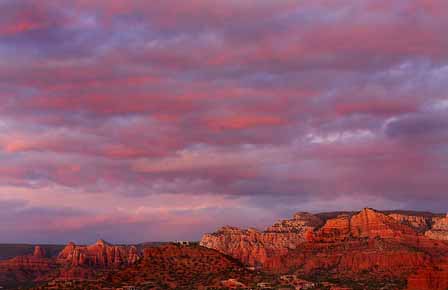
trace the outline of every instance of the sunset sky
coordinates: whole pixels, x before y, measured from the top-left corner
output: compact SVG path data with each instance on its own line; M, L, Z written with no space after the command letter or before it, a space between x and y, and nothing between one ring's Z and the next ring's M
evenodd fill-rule
M214 0L0 0L0 242L63 243L70 241L89 243L99 238L121 243L182 239L199 239L202 234L225 224L263 227L296 211L358 210L366 206L381 209L413 209L447 212L448 205L448 0L428 0Z

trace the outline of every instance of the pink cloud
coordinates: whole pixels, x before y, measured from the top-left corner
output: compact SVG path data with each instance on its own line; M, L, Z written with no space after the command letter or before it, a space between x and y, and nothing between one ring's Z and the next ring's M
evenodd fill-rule
M169 229L189 237L188 229L195 233L229 219L237 222L250 212L254 220L294 209L304 204L325 207L331 197L338 206L349 207L377 200L379 204L446 210L446 179L447 113L443 103L447 89L448 41L443 37L448 18L446 1L350 1L342 3L328 0L304 1L243 0L239 1L169 1L79 0L65 3L43 0L37 6L21 0L0 1L0 184L0 198L20 195L24 202L2 219L0 209L0 238L7 230L6 222L17 222L16 237L39 237L39 227L54 239L71 233L54 234L59 227L66 227L88 240L99 232L110 235L117 229L123 239L141 226L147 228L158 237L170 237ZM135 204L148 197L154 197L148 204L158 204L158 210L142 207L138 215ZM24 208L29 217L36 217L35 223L28 227L18 213ZM101 207L85 209L85 199L93 202L102 199ZM184 208L168 208L166 201L183 204ZM148 239L152 236L132 234L133 239ZM361 200L347 205L358 196ZM220 203L227 205L221 213Z
M228 130L238 130L251 128L262 127L267 127L283 125L286 121L276 116L272 116L238 115L233 116L225 116L221 118L211 119L206 120L206 124L210 129L215 131Z
M25 32L30 31L44 27L44 25L37 23L29 22L26 21L18 23L13 23L9 25L1 27L0 30L0 36L10 36Z

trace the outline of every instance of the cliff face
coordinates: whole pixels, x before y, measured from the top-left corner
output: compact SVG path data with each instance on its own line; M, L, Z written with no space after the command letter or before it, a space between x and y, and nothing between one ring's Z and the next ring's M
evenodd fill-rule
M259 266L264 264L273 256L286 254L291 250L296 248L302 243L312 239L314 229L324 223L319 218L307 213L298 213L290 220L280 221L268 228L263 232L253 229L243 230L233 227L224 227L220 229L215 233L205 235L199 244L205 247L215 249L232 256L250 265Z
M384 214L371 209L366 208L358 214L353 216L350 221L350 232L353 237L361 238L365 237L372 238L380 237L381 238L394 238L401 237L405 235L411 235L415 236L416 232L408 226L399 222L393 218Z
M433 222L433 218L428 216L407 215L405 214L393 213L388 215L391 217L402 224L404 224L409 226L419 233L423 233L431 228Z
M328 219L324 225L314 236L314 240L327 241L341 241L346 239L349 235L351 230L350 225L350 216L342 214L336 217L337 218Z
M440 257L448 255L448 243L439 243L422 234L432 226L432 217L406 216L399 214L387 214L367 208L356 214L342 214L324 221L316 216L301 213L291 220L281 221L268 228L263 232L251 230L241 230L237 228L226 227L212 234L205 235L201 241L201 245L212 248L238 259L244 263L253 266L258 266L276 272L282 273L294 271L301 275L311 275L323 272L334 278L363 279L394 279L405 280L412 274L421 269L431 269ZM445 231L446 219L439 219L430 230L434 231ZM430 275L448 279L438 272L434 274L430 271L426 271L413 280ZM447 290L444 288L423 288L419 290L440 289ZM442 280L439 285L444 285Z
M432 239L447 241L448 241L448 213L447 216L443 218L438 218L434 219L434 224L432 228L425 233L426 236Z
M78 246L73 243L70 243L62 250L57 259L59 263L68 264L74 266L84 266L107 267L113 267L123 265L131 265L138 261L140 258L136 247L132 246L116 246L109 244L102 240L98 240L95 244L87 246Z
M411 227L400 223L395 219L386 215L371 209L366 209L351 217L348 215L341 215L335 218L328 219L325 223L319 217L306 213L300 213L295 215L293 219L278 222L262 232L255 230L242 230L232 227L226 227L222 228L215 233L204 235L200 243L203 246L215 249L239 259L245 263L252 265L262 265L269 261L270 257L285 255L291 251L300 247L303 243L315 241L336 242L346 240L350 238L402 238L408 236L416 236L417 234Z
M407 290L444 290L448 289L448 261L446 260L431 266L420 269L415 273L411 275L408 279Z

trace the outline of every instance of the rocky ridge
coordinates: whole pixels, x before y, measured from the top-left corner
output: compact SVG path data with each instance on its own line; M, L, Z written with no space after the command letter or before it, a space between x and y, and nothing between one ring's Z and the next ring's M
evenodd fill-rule
M102 240L98 240L95 244L87 246L78 246L73 243L69 243L61 252L58 256L57 259L59 263L69 264L73 266L84 266L107 267L113 267L125 265L130 265L135 263L141 258L135 246L118 246L112 245Z
M288 273L310 280L340 280L343 286L349 286L343 281L354 281L362 290L367 285L378 285L371 289L381 289L436 290L446 290L448 283L448 243L446 238L448 231L448 216L414 212L383 212L366 208L359 212L342 212L315 214L301 212L294 215L291 219L281 220L262 231L253 228L243 229L227 226L214 233L204 235L199 247L172 245L157 247L143 247L113 245L101 240L86 246L69 243L56 256L46 253L46 246L36 246L32 253L6 260L0 261L0 284L7 286L19 282L43 282L56 279L93 281L107 277L116 277L117 283L132 273L150 269L158 269L167 263L171 263L163 277L156 276L146 273L140 273L139 279L157 278L160 283L166 280L173 285L179 285L176 279L183 277L182 283L186 285L195 274L186 269L194 265L199 272L204 272L204 280L208 279L207 273L211 264L221 260L220 267L215 274L213 284L220 284L219 277L230 279L229 272L233 275L241 275L238 280L246 284L251 282L258 273L269 273L278 278L282 274ZM247 272L247 265L262 271ZM174 276L170 269L175 267L179 273ZM182 273L191 273L184 277Z
M302 276L316 275L323 272L331 278L358 279L367 279L405 281L409 278L410 290L418 277L424 280L429 278L439 280L427 285L444 285L446 277L442 272L433 270L441 268L448 253L448 243L443 242L448 219L436 215L430 216L407 215L400 213L385 213L368 208L356 213L339 214L326 219L319 215L300 213L291 220L281 221L263 231L251 231L228 227L223 228L214 233L205 235L199 244L217 250L236 258L246 264L279 273L294 272ZM446 290L446 288L427 288L423 282L421 290Z
M287 254L289 250L297 248L297 246L306 241L312 239L312 233L315 228L321 225L323 221L317 217L306 213L296 213L292 219L280 221L276 223L265 231L261 232L256 229L251 228L246 230L242 230L234 227L226 226L221 228L215 233L204 235L200 244L205 247L217 249L242 261L251 265L257 266L264 265L272 255L283 254Z
M447 216L443 218L436 218L432 227L430 230L426 231L425 235L430 238L433 239L448 241L448 213Z
M69 243L59 254L56 258L47 258L44 249L40 246L35 246L33 254L29 255L18 256L7 260L0 261L0 284L7 286L19 283L24 283L45 281L57 278L69 280L74 279L95 279L98 269L114 269L120 267L133 265L141 259L142 255L135 246L118 246L112 245L102 240L98 240L95 244L86 246L78 246L73 243Z

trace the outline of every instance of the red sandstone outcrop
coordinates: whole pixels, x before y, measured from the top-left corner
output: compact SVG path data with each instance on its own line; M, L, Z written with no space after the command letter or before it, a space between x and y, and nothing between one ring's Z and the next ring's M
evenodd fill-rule
M289 272L293 269L300 275L309 275L317 272L340 278L358 279L364 275L378 279L395 279L406 280L408 276L423 268L432 267L434 259L448 254L448 244L441 244L431 240L419 233L423 229L427 219L423 219L411 217L407 219L397 215L388 215L372 209L366 208L356 214L344 214L328 219L324 222L310 214L302 215L300 219L308 222L297 221L297 216L293 220L281 221L263 232L226 227L212 234L205 235L200 244L232 256L247 264L282 273ZM444 221L439 219L436 228L440 230L444 229Z
M348 238L350 233L350 216L343 214L336 217L337 218L328 219L323 227L316 233L315 238L317 240L335 241L340 240L344 240Z
M436 218L433 227L429 230L425 232L425 235L431 239L448 241L448 213L447 216L443 218Z
M401 223L409 226L419 233L423 233L431 228L432 222L433 217L425 216L409 215L397 213L393 213L388 215L397 221Z
M33 256L36 257L42 258L45 257L45 252L43 248L39 246L35 246L33 253Z
M0 284L12 284L20 282L27 282L35 280L41 277L46 275L53 270L56 266L54 260L45 257L45 254L42 248L38 246L36 246L32 255L19 256L6 260L0 261Z
M269 227L263 232L251 229L247 230L243 230L232 227L223 227L215 233L204 235L200 243L203 246L215 249L224 253L232 256L250 265L263 265L272 257L286 254L291 250L298 248L303 243L309 241L319 241L334 242L344 240L350 238L397 238L405 237L409 235L415 236L416 232L408 226L402 224L393 218L371 209L366 208L359 213L351 217L348 215L341 215L332 219L328 219L325 223L317 216L307 213L299 213L295 215L293 219L289 220L280 221Z
M441 263L427 267L424 267L420 269L414 274L409 277L407 285L407 290L444 290L448 289L448 261L443 261Z
M281 220L266 229L266 232L274 232L278 233L293 232L301 232L305 229L312 229L317 228L323 225L323 221L318 217L312 214L305 212L299 212L294 214L293 218L288 220Z
M114 246L102 240L98 240L95 244L87 246L78 246L73 243L70 243L62 250L57 259L59 263L68 264L75 266L111 267L134 264L136 262L140 259L136 247L132 246Z
M98 240L94 245L86 246L78 246L73 243L69 243L59 254L57 258L47 258L42 247L36 246L32 255L20 256L4 261L0 261L0 283L7 283L28 282L33 281L37 282L46 281L53 279L95 279L98 272L96 268L100 268L115 269L120 266L127 266L136 263L140 258L137 248L133 246L116 246L109 244L102 240Z
M289 250L295 249L300 244L308 240L312 239L314 229L323 223L319 218L307 213L298 213L290 220L280 221L268 228L263 232L253 229L243 230L233 227L224 227L220 229L215 233L203 235L200 245L210 248L215 249L234 257L247 264L257 266L265 264L273 255L282 255L287 254Z
M401 237L404 235L414 235L415 237L416 233L413 229L406 225L402 224L393 218L384 214L368 208L364 208L359 214L353 216L350 221L350 232L353 237L363 237L374 238L378 237L383 238L394 238Z
M426 253L390 240L374 239L363 239L350 239L340 242L315 242L317 241L303 243L300 247L286 255L273 257L264 265L265 269L283 273L291 271L291 269L295 269L297 275L309 275L315 273L323 272L327 275L336 278L344 278L356 280L364 275L369 275L373 278L380 279L394 278L395 279L404 279L420 267L430 264L431 259Z

